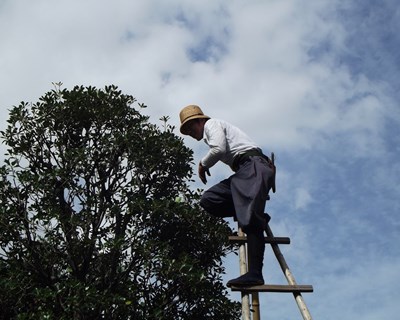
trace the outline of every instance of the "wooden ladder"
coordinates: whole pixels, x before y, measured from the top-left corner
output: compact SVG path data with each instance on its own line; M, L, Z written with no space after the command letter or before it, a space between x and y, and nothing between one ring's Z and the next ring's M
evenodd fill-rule
M259 292L293 293L295 299L304 320L313 320L301 294L303 292L313 292L313 287L310 285L298 285L295 280L293 275L288 266L278 245L281 244L290 244L290 239L286 237L274 237L274 236L268 223L265 230L266 234L265 243L270 244L284 274L288 283L287 285L273 285L271 284L245 287L241 286L233 286L229 289L233 291L240 291L242 296L242 320L260 320ZM239 253L240 273L241 275L247 272L248 266L247 251L246 246L247 238L241 229L239 227L237 236L230 236L228 241L239 243ZM250 293L251 295L251 309L250 306Z

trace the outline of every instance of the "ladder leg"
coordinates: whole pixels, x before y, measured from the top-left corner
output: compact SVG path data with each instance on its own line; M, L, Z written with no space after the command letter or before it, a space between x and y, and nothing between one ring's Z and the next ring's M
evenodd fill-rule
M290 270L284 258L282 253L279 248L279 246L275 243L271 243L272 248L277 259L286 278L290 286L291 285L297 285L293 275ZM308 309L300 292L294 292L293 294L304 320L312 320L311 314L310 313ZM267 223L266 232L268 237L274 237L274 236L271 229Z
M249 294L245 292L241 292L242 304L242 320L250 320L250 307ZM245 243L239 245L239 255L240 271L240 275L246 274L247 270L247 265L246 260L247 262L246 253L246 247ZM245 235L240 227L238 229L238 235L243 237Z
M251 310L253 318L253 320L260 320L260 308L259 297L259 293L257 292L253 292L251 295L252 299L251 300ZM252 260L251 262L250 255L249 256L248 254L247 259L248 266L251 266ZM248 241L247 244L248 246Z
M254 292L253 294L252 292L252 306L253 316L253 320L260 320L260 309L259 298L259 294L258 292Z

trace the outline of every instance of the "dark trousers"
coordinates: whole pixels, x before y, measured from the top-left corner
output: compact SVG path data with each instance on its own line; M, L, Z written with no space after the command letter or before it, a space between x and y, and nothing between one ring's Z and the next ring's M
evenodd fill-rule
M210 188L204 192L200 202L201 206L209 213L215 216L222 217L233 217L237 220L239 225L247 235L248 239L248 251L252 266L258 269L262 268L262 263L265 245L263 237L263 232L266 226L264 211L266 201L273 182L273 170L268 163L267 160L260 156L250 156L240 165L238 169L233 175Z

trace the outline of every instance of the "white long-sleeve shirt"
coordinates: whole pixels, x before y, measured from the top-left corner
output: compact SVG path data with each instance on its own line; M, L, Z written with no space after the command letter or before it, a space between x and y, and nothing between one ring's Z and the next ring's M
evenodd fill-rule
M219 161L221 161L230 166L232 166L233 160L235 156L251 149L259 149L258 145L246 135L243 131L229 123L222 120L214 119L209 119L205 124L203 137L205 142L210 148L209 152L205 155L201 161L202 165L208 168L211 167Z

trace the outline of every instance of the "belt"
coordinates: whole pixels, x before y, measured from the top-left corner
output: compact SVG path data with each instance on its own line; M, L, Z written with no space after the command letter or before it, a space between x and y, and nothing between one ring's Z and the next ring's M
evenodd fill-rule
M257 149L252 149L247 151L246 151L235 156L231 167L234 172L235 170L235 172L239 169L240 165L246 162L252 156L260 156L264 158L269 162L270 162L269 158L262 153L261 150Z

